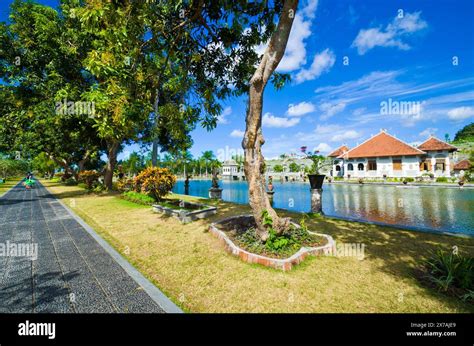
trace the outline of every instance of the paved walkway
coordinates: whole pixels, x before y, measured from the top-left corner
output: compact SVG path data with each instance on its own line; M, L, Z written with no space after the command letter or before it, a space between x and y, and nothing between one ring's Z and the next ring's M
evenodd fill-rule
M93 231L84 225L42 186L38 183L36 188L28 191L20 183L0 199L0 248L21 243L38 244L38 255L36 260L23 256L0 256L0 313L44 312L67 313L86 313L141 312L158 313L173 310L173 304L164 296L156 298L162 293L127 263L100 239L96 240ZM159 302L164 297L165 303Z

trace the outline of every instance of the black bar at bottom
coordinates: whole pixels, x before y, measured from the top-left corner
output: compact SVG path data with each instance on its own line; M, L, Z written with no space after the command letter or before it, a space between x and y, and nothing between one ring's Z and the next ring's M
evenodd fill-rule
M451 345L474 345L474 314L287 314L166 314L160 315L138 314L80 314L76 315L62 314L2 314L0 318L0 345L19 344L136 344L148 343L161 344L284 344L292 345L301 344L358 344L362 345L375 344L380 345L384 344ZM55 323L55 333L53 340L44 325L32 325L32 323ZM42 329L45 336L19 336L20 327L25 332L27 320L30 330L25 333L40 333Z

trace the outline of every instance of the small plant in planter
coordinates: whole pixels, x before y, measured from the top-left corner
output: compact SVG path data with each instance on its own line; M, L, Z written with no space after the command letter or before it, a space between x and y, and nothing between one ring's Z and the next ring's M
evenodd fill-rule
M407 185L408 181L405 179L403 179L403 184L406 185Z
M364 184L364 179L363 178L359 178L358 180L359 184Z
M460 178L458 182L458 184L461 188L465 183L465 178L464 176Z
M308 174L309 182L310 180L311 189L321 189L324 181L325 175L321 173L321 169L326 166L332 165L332 160L329 162L327 158L321 155L319 155L319 151L310 152L306 152L307 147L303 145L300 149L302 153L306 155L306 157L312 161L312 165Z
M271 176L269 176L268 185L268 191L271 191L269 192L273 191L274 188L273 183L273 177Z

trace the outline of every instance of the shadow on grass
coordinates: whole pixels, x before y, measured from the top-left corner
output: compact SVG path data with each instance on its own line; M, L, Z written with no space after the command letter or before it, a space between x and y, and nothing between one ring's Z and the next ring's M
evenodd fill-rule
M415 271L434 249L441 248L449 251L456 245L461 253L474 254L474 239L468 239L454 236L433 234L422 232L411 231L358 222L333 219L314 215L306 218L306 224L310 230L331 235L337 243L365 244L365 257L373 262L373 270L384 272L394 277L400 282L408 282L413 286L417 287L428 296L457 310L474 312L474 307L455 298L445 296L430 288L424 286L415 278ZM207 230L210 223L235 215L249 214L251 211L248 205L242 205L226 202L173 194L169 198L193 200L218 207L217 214L201 220L196 225L196 229L203 227ZM278 210L279 215L289 217L299 223L306 214ZM294 267L294 271L304 271L307 266L317 265L317 258L310 258L301 264ZM157 217L166 220L173 217L157 213ZM56 195L61 198L66 198L68 192ZM75 191L79 196L88 192L82 191ZM268 269L276 272L281 273L273 269Z
M292 218L295 222L300 222L304 217L309 230L330 235L335 239L336 243L365 244L365 258L376 260L378 265L377 269L395 277L400 281L409 281L413 282L426 293L432 297L462 311L474 312L474 305L465 303L458 299L444 295L429 287L424 286L416 277L416 273L422 262L429 257L432 252L439 248L450 251L456 246L460 252L474 257L474 239L412 231L357 222L333 219L315 215L308 216L307 214L278 210L278 215ZM251 209L246 206L221 201L217 203L218 213L206 220L210 223L235 215L251 213ZM306 266L314 262L312 258L294 267L293 271L304 270Z

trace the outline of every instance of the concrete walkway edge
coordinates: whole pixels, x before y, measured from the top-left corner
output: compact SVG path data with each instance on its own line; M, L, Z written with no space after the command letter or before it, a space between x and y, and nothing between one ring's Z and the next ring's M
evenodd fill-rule
M81 218L76 214L64 203L51 192L47 187L43 185L50 194L56 197L56 199L77 222L87 231L108 254L124 269L127 274L131 276L160 307L167 313L183 313L183 311L152 283L145 277L134 267L118 252L106 241L99 235Z

